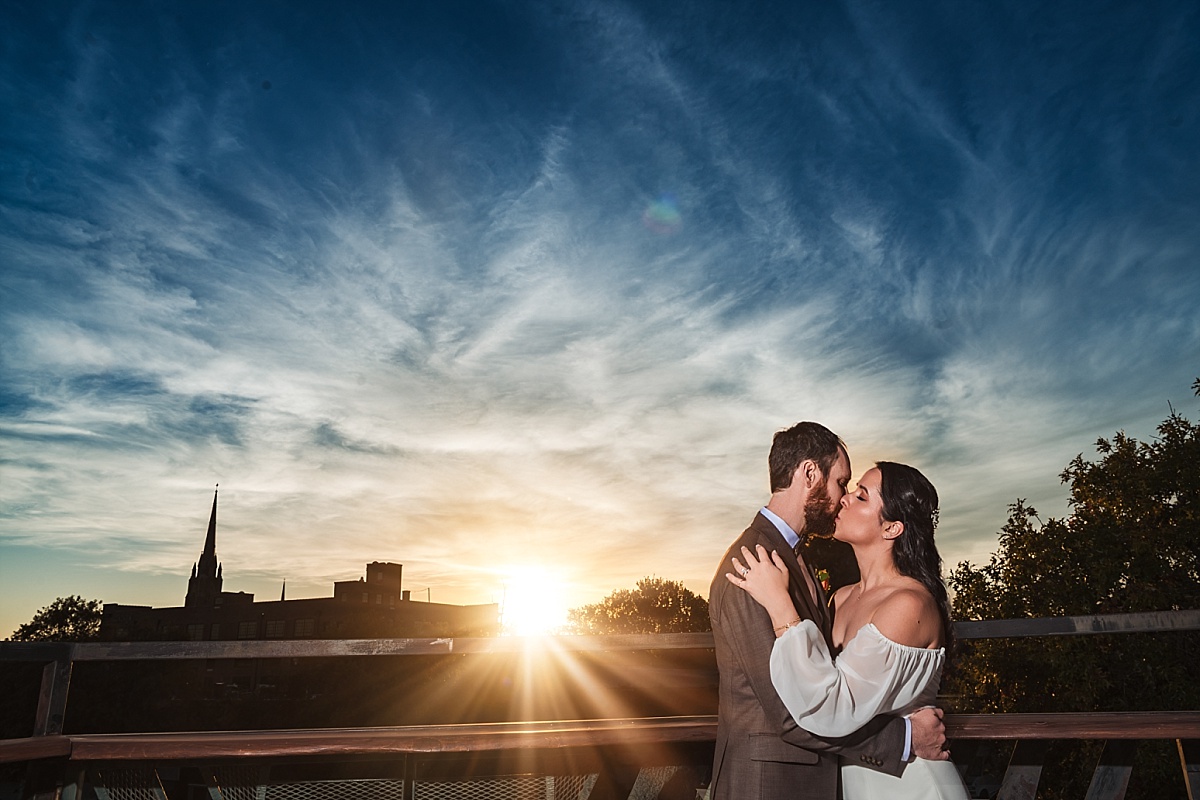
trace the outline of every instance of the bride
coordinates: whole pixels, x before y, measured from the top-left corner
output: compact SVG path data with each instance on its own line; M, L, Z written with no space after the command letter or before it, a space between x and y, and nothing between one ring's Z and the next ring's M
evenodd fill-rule
M838 590L831 600L833 653L813 621L801 621L787 591L788 573L782 557L759 546L757 555L742 547L744 562L732 558L735 573L725 573L728 580L748 592L769 613L777 636L770 662L773 686L799 726L818 736L837 737L852 733L880 713L907 714L934 703L948 648L953 641L946 590L940 579L941 560L933 541L938 509L937 490L918 470L903 464L882 461L862 476L855 490L842 499L833 537L853 546L862 580ZM872 798L964 800L969 796L957 770L951 762L916 759L897 777L847 763L841 767L844 798L851 800Z

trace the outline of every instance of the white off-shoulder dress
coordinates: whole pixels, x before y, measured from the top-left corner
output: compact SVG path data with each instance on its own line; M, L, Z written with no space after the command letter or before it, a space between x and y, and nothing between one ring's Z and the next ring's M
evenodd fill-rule
M934 650L904 646L888 639L872 624L865 625L845 646L835 661L817 625L807 620L785 632L774 644L770 663L773 686L799 726L819 736L838 737L850 734L879 714L904 715L934 703L945 658L944 649ZM965 800L969 795L956 767L951 762L916 759L897 777L852 764L842 765L843 793L846 800L869 800L880 797L890 800Z

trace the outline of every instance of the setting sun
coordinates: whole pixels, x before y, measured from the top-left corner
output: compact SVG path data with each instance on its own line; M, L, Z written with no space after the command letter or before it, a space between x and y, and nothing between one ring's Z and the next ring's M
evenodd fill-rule
M537 636L552 633L565 624L567 612L564 585L547 568L525 566L508 568L504 572L504 595L501 611L502 628L505 634L520 636Z

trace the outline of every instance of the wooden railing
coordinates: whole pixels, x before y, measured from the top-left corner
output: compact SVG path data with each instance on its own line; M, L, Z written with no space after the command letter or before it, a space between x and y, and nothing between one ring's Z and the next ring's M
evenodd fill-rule
M332 759L493 752L620 749L645 756L644 748L707 745L715 740L716 716L700 716L325 729L115 734L63 734L63 723L73 667L79 662L146 661L189 659L256 659L402 655L566 652L700 650L713 648L712 634L670 634L650 636L554 637L550 640L517 638L115 643L0 643L0 660L44 663L34 736L0 741L0 762L79 764L139 762L199 763L232 759ZM1200 800L1200 709L1152 712L1029 714L952 714L946 716L947 736L954 740L993 740L1100 739L1110 743L1093 780L1089 798L1120 798L1129 774L1128 753L1119 743L1139 739L1176 739L1189 798ZM1200 610L957 623L956 633L963 639L1200 630ZM1001 797L1032 798L1040 768L1035 749L1017 750L1001 789ZM70 796L72 786L82 791L82 773L60 770L51 795L44 786L31 796ZM628 797L629 782L606 780L605 791L591 796Z
M476 724L291 730L52 735L0 741L0 760L9 762L58 757L80 760L187 760L197 758L250 758L469 752L473 751L590 746L635 745L646 742L680 743L714 741L716 732L716 715L681 717L488 723ZM948 714L945 718L948 739L1131 739L1200 739L1200 711L1162 712L1113 712L974 714Z

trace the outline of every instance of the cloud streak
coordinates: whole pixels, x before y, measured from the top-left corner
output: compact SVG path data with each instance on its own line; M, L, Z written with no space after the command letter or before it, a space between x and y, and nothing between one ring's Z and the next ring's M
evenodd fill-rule
M573 603L590 602L649 573L682 580L705 594L715 559L766 496L765 456L772 432L801 418L821 419L848 439L858 471L879 457L911 461L929 473L944 497L942 547L948 561L986 556L1010 501L1026 496L1047 515L1065 511L1056 476L1071 457L1119 427L1144 438L1191 383L1200 360L1197 194L1197 93L1196 12L1176 3L1130 20L1112 11L1085 37L1054 9L1031 21L1019 4L1003 4L973 17L940 9L789 8L766 19L704 3L693 11L599 1L559 12L539 3L480 6L477 18L430 10L410 18L384 14L370 25L346 10L318 36L297 12L215 10L203 18L80 8L64 24L42 9L23 9L5 40L0 129L14 156L0 175L2 478L0 548L34 548L45 560L138 576L180 575L179 590L202 542L209 485L222 483L220 552L229 586L271 594L280 579L318 594L374 559L404 562L406 579L453 603L496 600L508 566L540 562L564 577ZM7 597L12 628L53 597ZM669 194L679 218L647 227L646 209Z

